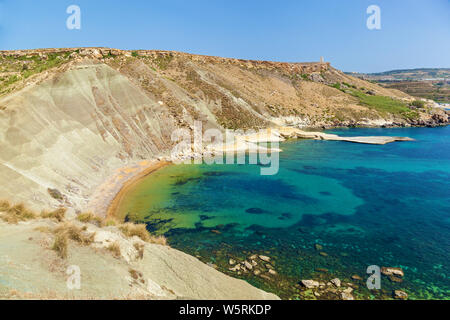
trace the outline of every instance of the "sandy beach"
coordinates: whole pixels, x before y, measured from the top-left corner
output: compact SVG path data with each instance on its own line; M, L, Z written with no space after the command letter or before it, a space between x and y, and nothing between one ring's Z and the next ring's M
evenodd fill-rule
M100 186L96 190L88 206L89 210L102 217L113 217L118 218L115 213L129 190L143 178L163 167L171 163L168 161L148 160L146 161L142 161L134 165L117 169L111 177Z

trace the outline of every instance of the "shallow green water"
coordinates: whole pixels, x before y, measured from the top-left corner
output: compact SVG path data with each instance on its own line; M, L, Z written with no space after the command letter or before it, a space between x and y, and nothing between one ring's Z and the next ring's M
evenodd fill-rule
M151 231L166 234L172 246L217 265L227 273L228 257L243 259L251 253L262 253L272 256L280 281L271 282L257 277L241 275L248 281L264 289L278 293L284 298L297 298L295 285L300 279L315 278L330 279L333 275L349 281L352 274L357 274L364 278L367 266L372 265L402 267L406 274L402 283L393 283L383 277L382 290L375 292L364 289L363 282L354 295L361 298L387 298L393 289L402 289L408 292L411 298L450 298L450 142L450 127L438 128L380 129L347 129L328 131L342 135L392 135L413 137L418 141L395 143L382 146L329 141L304 140L281 143L280 172L273 176L261 176L259 165L177 165L167 167L146 178L130 192L120 210L132 220L145 221ZM315 243L321 244L327 256L320 255L314 248ZM316 269L327 269L326 274Z

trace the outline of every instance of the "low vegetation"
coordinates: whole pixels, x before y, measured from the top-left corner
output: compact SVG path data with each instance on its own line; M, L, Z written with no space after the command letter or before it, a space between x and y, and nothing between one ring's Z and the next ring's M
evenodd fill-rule
M28 56L16 57L12 56L0 57L0 73L5 72L11 75L0 77L0 95L9 92L11 85L21 80L24 80L34 75L59 66L70 60L70 55L74 52L57 52L55 53L50 53L40 56L36 54Z
M52 249L57 252L58 256L62 258L62 259L66 259L68 255L68 249L69 239L81 245L86 246L90 245L94 241L95 233L87 233L85 228L79 227L69 222L59 223L59 225L51 231L55 236L53 244Z
M1 201L0 205L0 209L3 213L0 218L6 222L15 224L21 221L25 221L37 218L37 216L34 212L25 207L23 203L12 205L7 201Z
M57 233L55 236L54 242L52 248L52 250L56 251L56 252L60 258L65 259L67 258L68 254L68 235L65 233Z
M174 58L175 57L171 54L162 54L164 55L159 55L154 59L154 63L157 65L160 70L166 70Z
M87 212L83 213L80 213L77 217L77 218L80 222L87 223L93 223L99 225L100 225L103 223L103 219L101 217L97 216L91 212Z
M130 237L136 236L140 238L142 240L146 242L151 243L163 245L167 245L167 239L163 236L156 236L150 235L150 234L146 228L145 224L126 223L122 225L119 228L125 236Z
M416 119L420 116L418 112L409 108L406 103L396 99L390 97L377 95L373 92L366 91L364 88L359 89L354 85L344 82L340 83L338 82L330 85L330 86L354 97L358 99L360 104L369 108L377 111L380 115L385 116L389 114L400 116L404 118L410 119ZM413 105L420 108L423 107L422 101L415 100L412 104Z
M65 220L66 208L58 208L52 211L42 211L39 215L30 210L22 203L14 205L5 200L0 200L0 218L8 223L16 224L21 221L25 221L33 219L50 219L58 222L57 226L53 228L48 226L42 225L36 227L36 230L54 235L52 248L61 258L66 259L68 255L68 247L70 240L82 246L89 246L94 242L95 232L88 232L86 225L79 226L75 223ZM121 231L123 235L130 238L135 236L148 243L163 245L167 245L167 239L163 236L152 236L147 229L145 224L135 224L130 222L121 224L113 218L102 219L91 212L82 213L77 216L77 220L82 223L92 223L98 225L98 227L115 226ZM111 252L116 257L120 257L120 246L117 241L108 246L107 250ZM137 252L139 260L143 258L145 246L142 242L135 242L133 245Z
M411 103L411 107L412 106L419 108L424 108L425 106L425 102L420 100L415 100Z
M86 231L87 227L79 227L69 222L65 222L58 225L53 231L54 234L66 234L70 240L74 241L81 245L85 245L85 246L89 245L93 242L95 237L95 233L87 233Z
M383 115L392 114L404 117L410 119L416 119L420 116L416 111L409 109L405 103L401 101L394 99L390 97L375 95L369 95L362 92L358 90L351 89L346 91L356 98L358 98L361 104L377 111Z
M120 258L121 256L121 252L119 243L117 241L111 244L107 247L107 250L110 251L115 258Z
M65 208L59 208L53 211L43 211L40 215L40 217L45 218L53 219L59 222L61 222L64 220L67 209Z

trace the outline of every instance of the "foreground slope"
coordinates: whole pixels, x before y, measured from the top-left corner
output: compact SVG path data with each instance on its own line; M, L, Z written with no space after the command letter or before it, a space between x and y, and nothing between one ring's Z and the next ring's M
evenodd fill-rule
M244 299L248 300L279 299L274 295L260 290L243 281L225 275L195 258L177 250L164 245L146 242L136 236L126 237L114 226L100 228L94 224L81 222L70 216L59 222L50 218L23 221L16 224L8 224L1 219L5 214L0 207L0 299L223 299ZM67 245L66 257L60 257L61 248L56 246L58 237L53 230L74 228ZM73 277L79 270L80 282Z

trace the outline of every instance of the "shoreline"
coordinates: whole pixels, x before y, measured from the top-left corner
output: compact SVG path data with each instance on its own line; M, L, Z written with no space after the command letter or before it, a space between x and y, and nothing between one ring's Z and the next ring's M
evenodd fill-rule
M153 173L172 163L164 160L152 164L133 176L126 180L122 185L120 189L109 203L108 202L107 209L105 214L105 218L113 218L123 220L123 219L117 216L117 211L121 204L128 191L138 183L144 178Z

